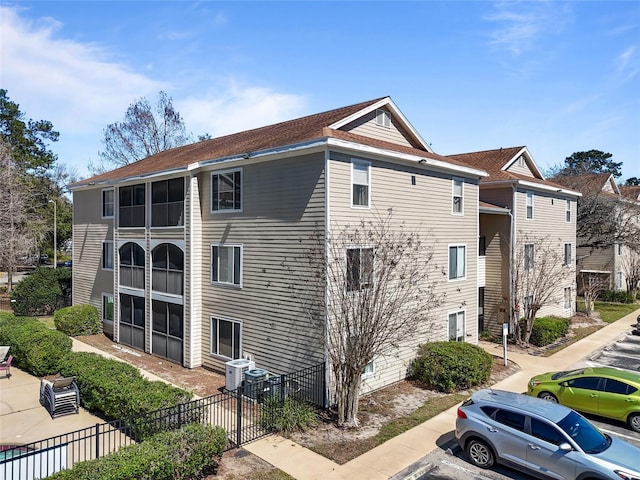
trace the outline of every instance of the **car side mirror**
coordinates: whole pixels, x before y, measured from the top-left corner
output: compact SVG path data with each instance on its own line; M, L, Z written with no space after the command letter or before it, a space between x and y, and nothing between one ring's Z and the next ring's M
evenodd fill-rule
M559 449L563 452L569 452L573 450L573 449L569 443L564 442L559 445Z
M561 383L560 381L559 386L563 387L567 387L567 382L565 381L562 382Z

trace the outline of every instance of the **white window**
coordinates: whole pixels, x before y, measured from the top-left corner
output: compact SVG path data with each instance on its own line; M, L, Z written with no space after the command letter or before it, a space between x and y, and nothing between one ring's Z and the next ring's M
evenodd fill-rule
M564 246L564 261L563 265L566 266L571 266L572 262L572 244L570 243L565 243Z
M217 283L239 286L241 286L242 246L226 245L211 245L211 281Z
M101 269L106 270L113 270L114 264L114 246L112 241L103 241L102 244Z
M534 269L535 255L535 248L534 244L524 244L524 267L525 271L531 271Z
M211 317L210 334L211 338L210 353L216 355L224 357L228 359L236 359L240 358L241 346L241 322L221 318Z
M102 294L102 318L103 322L108 322L113 323L114 317L114 298L112 294Z
M617 289L622 289L623 287L623 273L621 272L617 272Z
M564 290L564 309L571 309L572 305L572 288L570 287L565 287Z
M448 323L449 341L454 341L463 342L465 334L465 311L459 311L457 312L453 312L448 314Z
M386 128L390 128L391 124L391 119L389 113L385 110L380 109L376 110L376 125L385 127Z
M565 212L565 218L567 223L571 222L571 201L567 199L566 201Z
M352 206L357 207L369 207L370 201L370 162L356 160L352 160L352 177L351 181L352 185Z
M115 196L114 189L103 189L102 192L102 218L111 218L114 216L114 212Z
M372 361L367 364L364 368L364 370L362 376L363 379L372 377L375 373L375 363L373 359Z
M463 279L466 275L466 246L462 245L456 245L454 246L449 246L449 280Z
M463 180L459 178L454 178L453 181L452 204L452 214L463 214Z
M529 219L533 219L533 192L528 191L527 193L526 191L526 218Z
M360 290L370 288L373 284L374 251L373 248L349 248L347 251L347 290L351 291L356 290Z
M212 173L211 178L211 208L212 212L242 211L242 169L235 169L226 171Z

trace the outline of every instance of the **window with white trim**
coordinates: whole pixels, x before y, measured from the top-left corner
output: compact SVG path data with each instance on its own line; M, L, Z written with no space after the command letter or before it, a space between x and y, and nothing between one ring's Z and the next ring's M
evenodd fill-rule
M182 226L184 221L184 178L183 177L155 182L151 183L151 227L178 226Z
M462 279L466 277L466 246L462 245L455 245L453 246L449 246L449 280Z
M391 118L389 113L385 110L381 109L377 109L376 112L376 125L381 126L386 128L390 128L391 126Z
M453 312L448 314L448 329L449 341L453 341L462 342L464 341L466 324L465 326L465 311L459 311L457 312Z
M622 289L623 287L623 273L621 272L617 272L617 289Z
M152 252L152 290L162 292L178 295L183 295L184 252L178 246L171 244L159 244Z
M534 243L524 244L524 267L525 271L532 271L534 267L535 257L535 247Z
M374 248L347 248L347 290L352 291L370 288L373 284L374 252Z
M115 193L113 188L109 189L102 189L102 218L113 218L114 214L115 198Z
M563 265L566 266L571 266L572 264L572 244L570 243L565 243L564 246L564 258Z
M119 266L119 285L141 289L145 289L145 251L141 246L134 242L128 242L120 247L119 252L120 265Z
M211 339L210 354L221 356L231 360L240 358L241 350L241 322L215 317L211 317L210 328L210 335Z
M571 222L571 202L568 198L566 201L565 208L565 219L567 223Z
M452 214L463 214L463 180L459 178L453 178L452 199Z
M369 207L370 201L370 162L352 159L351 163L352 169L351 181L352 183L352 207Z
M114 317L114 296L111 294L102 294L102 318L103 322L109 322L113 323Z
M533 192L527 190L526 195L526 218L529 219L533 219Z
M211 281L216 283L239 286L241 285L242 246L220 244L211 246Z
M101 268L104 270L113 270L114 266L114 246L113 241L102 241Z
M570 287L565 287L564 290L564 309L571 309L572 307L572 288Z
M367 378L374 376L375 372L375 361L373 360L366 365L365 366L361 377L364 379Z
M242 211L242 169L235 169L221 172L215 172L211 174L211 208L212 212L217 212Z
M145 227L145 196L146 188L144 183L130 186L119 187L119 227Z

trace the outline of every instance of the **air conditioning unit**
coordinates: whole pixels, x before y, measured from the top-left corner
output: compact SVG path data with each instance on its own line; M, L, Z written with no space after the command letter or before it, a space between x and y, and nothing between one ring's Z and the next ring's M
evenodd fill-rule
M230 391L238 389L241 385L243 381L245 372L250 370L255 369L255 362L247 359L237 359L226 362L225 367L225 388Z

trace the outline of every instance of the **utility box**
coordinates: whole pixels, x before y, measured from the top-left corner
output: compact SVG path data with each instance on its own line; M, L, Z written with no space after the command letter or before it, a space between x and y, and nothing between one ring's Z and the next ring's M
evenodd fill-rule
M255 369L255 362L247 359L237 359L226 362L225 367L225 388L230 391L237 390L242 384L244 378L244 374L248 371Z
M244 395L250 398L258 400L263 398L266 392L268 395L268 386L266 382L268 373L265 369L254 369L256 368L245 371L244 376Z

